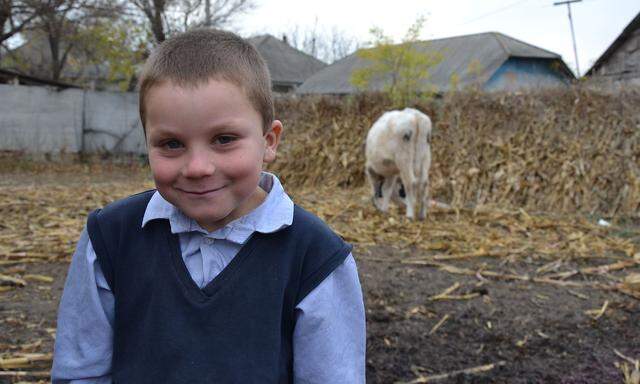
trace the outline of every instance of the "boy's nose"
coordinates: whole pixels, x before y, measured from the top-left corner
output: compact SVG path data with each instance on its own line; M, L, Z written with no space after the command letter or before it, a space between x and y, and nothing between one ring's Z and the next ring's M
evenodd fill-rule
M208 176L212 175L215 171L214 158L206 151L194 151L189 157L189 158L183 169L183 176L189 178L199 178Z

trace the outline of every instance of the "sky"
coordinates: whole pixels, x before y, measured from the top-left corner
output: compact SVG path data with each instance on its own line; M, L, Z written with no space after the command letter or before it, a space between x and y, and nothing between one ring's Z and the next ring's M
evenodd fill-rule
M381 28L388 35L399 41L419 15L425 16L426 21L420 37L424 40L493 31L502 33L561 55L570 68L576 69L567 5L554 6L554 0L397 0L392 2L356 0L335 0L313 1L287 0L255 0L256 6L254 10L238 19L235 24L237 31L246 36L269 33L279 37L295 28L311 28L316 22L319 30L330 30L334 28L362 42L370 40L369 29L374 26ZM583 0L571 5L580 71L583 75L640 11L640 0Z

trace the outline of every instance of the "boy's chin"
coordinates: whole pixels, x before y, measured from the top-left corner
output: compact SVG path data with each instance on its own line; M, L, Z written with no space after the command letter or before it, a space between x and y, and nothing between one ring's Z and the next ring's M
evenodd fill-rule
M203 228L210 232L223 226L229 222L235 219L231 217L233 212L204 212L200 211L196 212L183 212L183 213L196 222Z

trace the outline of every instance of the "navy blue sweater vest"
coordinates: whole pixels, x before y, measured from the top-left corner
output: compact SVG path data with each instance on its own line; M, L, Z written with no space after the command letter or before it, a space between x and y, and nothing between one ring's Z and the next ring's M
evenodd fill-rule
M87 226L89 235L102 269L115 297L115 316L112 378L115 383L292 383L292 337L295 324L294 308L298 303L344 261L352 248L317 218L296 205L292 225L272 234L254 233L227 267L212 281L201 290L192 279L181 257L178 236L171 234L168 220L152 220L141 229L142 218L153 191L148 191L111 204L90 214Z

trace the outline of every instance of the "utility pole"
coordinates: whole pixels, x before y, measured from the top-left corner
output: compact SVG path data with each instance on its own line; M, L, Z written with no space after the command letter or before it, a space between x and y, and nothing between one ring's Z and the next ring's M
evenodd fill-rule
M205 19L204 26L207 27L207 28L211 26L211 4L210 0L205 0Z
M552 5L556 6L565 4L567 5L568 15L570 23L571 32L573 44L576 66L577 76L580 77L580 72L578 58L576 43L574 29L573 24L570 4L580 2L583 0L569 0L565 1L556 2Z

